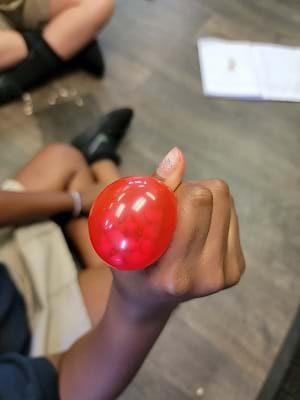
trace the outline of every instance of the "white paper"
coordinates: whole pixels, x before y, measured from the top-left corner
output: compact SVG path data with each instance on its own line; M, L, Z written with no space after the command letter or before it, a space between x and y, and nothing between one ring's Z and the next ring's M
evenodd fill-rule
M198 40L198 47L203 89L205 95L210 96L225 97L258 100L266 100L289 101L300 102L300 48L276 45L236 41L229 41L213 38L204 38Z

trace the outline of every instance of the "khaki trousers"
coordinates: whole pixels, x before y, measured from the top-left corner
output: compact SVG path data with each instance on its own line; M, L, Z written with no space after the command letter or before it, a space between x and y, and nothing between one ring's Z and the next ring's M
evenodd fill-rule
M1 232L0 260L6 267L23 298L26 306L27 315L32 335L30 356L41 356L47 354L53 354L65 351L80 337L92 327L79 286L77 269L60 227L51 221L38 223ZM2 185L2 190L22 191L23 187L17 181L9 180Z
M48 22L50 17L50 13L49 0L38 0L8 1L4 2L0 0L0 30L15 29L19 30L26 29L39 29ZM12 9L9 9L9 6L4 5L12 3Z

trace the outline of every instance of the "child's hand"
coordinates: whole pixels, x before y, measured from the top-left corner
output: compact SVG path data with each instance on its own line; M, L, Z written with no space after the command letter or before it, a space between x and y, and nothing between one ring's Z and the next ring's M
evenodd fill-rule
M162 309L175 307L179 303L193 298L206 296L232 286L238 283L245 268L245 262L240 243L238 221L232 198L228 186L221 180L211 180L188 182L181 183L184 170L184 159L182 154L178 149L174 149L159 166L155 174L158 179L162 180L175 192L178 203L178 212L177 227L170 247L160 260L152 266L142 271L134 272L126 272L114 271L114 284L117 291L137 312L147 315Z

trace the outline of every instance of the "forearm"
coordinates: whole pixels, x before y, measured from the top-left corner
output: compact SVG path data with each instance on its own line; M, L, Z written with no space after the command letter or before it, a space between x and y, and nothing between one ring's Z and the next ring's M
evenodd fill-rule
M64 356L61 363L60 376L61 400L82 400L114 400L126 387L134 377L165 325L171 313L170 309L157 311L154 315L145 317L128 307L113 288L105 316L97 328L77 342Z
M73 207L73 202L71 197L67 193L61 192L12 192L0 191L0 226L11 225L16 225L35 221L48 218L58 214L72 211Z

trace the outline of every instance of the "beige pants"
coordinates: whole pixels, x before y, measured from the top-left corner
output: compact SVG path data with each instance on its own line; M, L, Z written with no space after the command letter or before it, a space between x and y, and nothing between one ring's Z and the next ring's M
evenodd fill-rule
M21 30L24 29L37 29L39 28L49 21L50 15L49 4L49 0L25 0L20 4L16 3L16 8L12 10L8 10L4 5L2 10L1 7L1 0L0 1L0 30L15 29ZM9 1L5 1L9 4Z
M46 221L19 228L2 233L2 244L0 248L0 261L4 263L24 299L32 335L30 356L38 356L48 354L53 354L64 351L68 348L81 336L91 329L91 323L83 300L78 282L78 275L75 263L59 226L50 221ZM10 180L1 185L3 190L19 191L23 188L18 182Z

